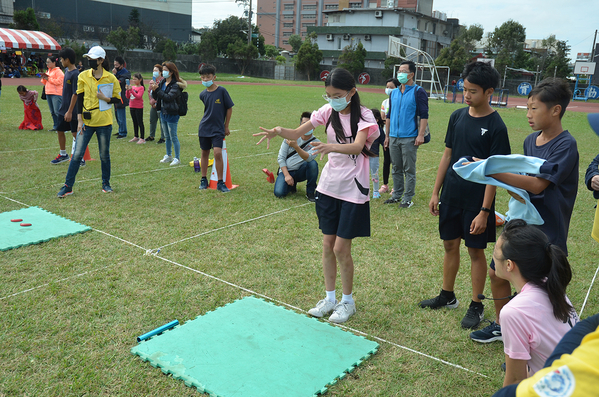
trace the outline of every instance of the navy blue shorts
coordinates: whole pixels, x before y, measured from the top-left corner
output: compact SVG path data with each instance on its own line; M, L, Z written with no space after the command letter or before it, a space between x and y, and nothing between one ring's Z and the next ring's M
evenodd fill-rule
M467 247L478 249L485 249L488 242L496 242L496 222L494 213L490 213L487 220L487 226L485 231L478 235L474 235L470 234L470 226L475 217L479 214L479 211L473 211L467 210L441 203L439 206L439 226L440 238L447 241L462 237Z
M358 204L352 203L331 197L317 191L315 193L316 202L315 206L317 215L319 220L319 227L324 235L334 235L346 239L352 239L356 237L370 237L370 221L369 202L362 204Z
M223 146L223 142L224 138L221 136L214 136L210 137L199 137L200 148L203 150L210 150L214 147L215 148L222 148Z
M72 116L72 118L70 122L65 121L64 116L60 115L59 116L59 120L57 128L57 131L66 132L70 131L71 132L76 133L77 131L78 123L77 116L76 114Z

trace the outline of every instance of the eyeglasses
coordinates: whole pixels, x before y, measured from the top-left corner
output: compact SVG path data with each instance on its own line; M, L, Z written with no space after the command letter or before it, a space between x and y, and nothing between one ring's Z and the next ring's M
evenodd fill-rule
M408 73L406 74L413 73L409 70L398 70L398 73Z
M348 92L343 96L334 97L334 98L329 96L326 93L322 95L323 99L326 101L328 101L332 99L339 99L347 97L350 91L346 91Z

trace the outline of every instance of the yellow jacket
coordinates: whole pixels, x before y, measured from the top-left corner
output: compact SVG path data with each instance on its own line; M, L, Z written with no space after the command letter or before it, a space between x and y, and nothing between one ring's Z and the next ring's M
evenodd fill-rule
M112 98L120 98L120 92L121 88L119 82L113 74L103 69L102 77L98 80L93 76L93 69L88 69L79 74L77 86L77 94L84 93L83 108L83 112L91 112L92 116L90 120L83 119L84 125L92 127L99 127L113 124L113 113L110 109L103 111L99 111L99 100L97 97L98 85L107 84L112 84Z

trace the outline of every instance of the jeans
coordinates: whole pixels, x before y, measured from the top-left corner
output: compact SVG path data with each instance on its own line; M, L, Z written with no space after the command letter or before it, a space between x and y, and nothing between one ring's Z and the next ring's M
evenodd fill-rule
M157 122L159 121L160 117L160 112L155 108L151 107L150 110L150 131L149 136L153 138L154 138L156 130ZM162 123L160 123L161 137L159 138L163 140L165 139L164 134Z
M314 160L307 162L303 162L301 166L296 170L288 171L294 180L294 187L298 182L307 181L306 192L307 195L313 195L316 188L319 169L318 168L318 163ZM289 193L290 187L285 180L285 176L283 172L280 172L277 177L274 189L274 195L279 198L284 197Z
M119 128L118 133L121 136L127 136L127 131L126 112L126 108L116 108L115 106L115 114L117 122Z
M380 157L369 157L370 171L371 179L373 183L373 192L378 192L379 188L379 177L378 173L380 160Z
M166 154L171 157L171 142L174 147L175 154L174 158L180 159L180 144L177 136L177 132L179 117L178 115L171 115L165 114L161 112L161 121L162 127L164 131L165 137Z
M58 126L59 120L59 112L62 102L62 96L58 95L47 95L47 100L49 108L53 121L53 129L56 130Z
M73 187L76 175L79 169L81 161L85 153L86 148L94 133L96 133L98 142L100 159L101 159L102 181L102 185L109 185L111 169L110 156L109 152L112 129L112 125L96 127L85 126L85 128L77 138L75 150L71 159L67 173L65 183L68 187Z
M418 146L414 146L415 137L401 138L389 137L389 149L392 165L392 175L394 192L392 198L398 200L402 199L402 202L410 202L415 195L416 175L416 163ZM404 192L404 176L405 178L405 195Z

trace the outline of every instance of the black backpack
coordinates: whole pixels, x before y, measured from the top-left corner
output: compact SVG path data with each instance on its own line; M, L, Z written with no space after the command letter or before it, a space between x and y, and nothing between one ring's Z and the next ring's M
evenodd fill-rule
M178 97L177 98L178 112L179 116L186 116L188 111L188 99L189 97L187 92L183 91L182 91L180 96Z

